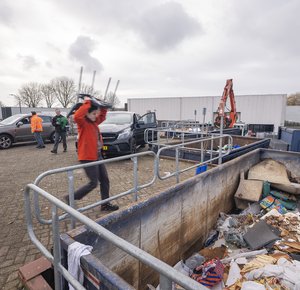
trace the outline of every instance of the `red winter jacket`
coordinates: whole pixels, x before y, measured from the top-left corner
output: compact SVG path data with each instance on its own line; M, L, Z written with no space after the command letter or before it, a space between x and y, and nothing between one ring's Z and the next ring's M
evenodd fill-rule
M91 105L91 101L86 100L82 106L75 112L74 119L78 126L78 136L79 134L78 143L78 160L82 161L83 160L95 161L98 160L98 145L99 137L102 143L102 137L98 125L102 123L106 118L107 110L103 108L100 110L100 114L97 117L96 121L94 122L88 119L86 116Z

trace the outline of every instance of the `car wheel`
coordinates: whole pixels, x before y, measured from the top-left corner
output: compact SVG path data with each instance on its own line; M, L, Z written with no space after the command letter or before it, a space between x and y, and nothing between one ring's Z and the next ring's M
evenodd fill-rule
M131 154L133 154L137 152L137 147L136 140L137 139L133 138L131 140Z
M11 147L13 142L12 137L6 134L2 134L1 136L0 134L0 149L7 149Z

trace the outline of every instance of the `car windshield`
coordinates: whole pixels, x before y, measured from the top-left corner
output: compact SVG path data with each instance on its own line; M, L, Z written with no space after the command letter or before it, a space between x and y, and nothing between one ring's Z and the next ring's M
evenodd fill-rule
M0 122L1 125L10 125L15 123L22 115L17 114L7 118Z
M109 112L106 117L106 120L101 124L114 124L119 125L128 124L132 123L132 115L127 113L111 113Z

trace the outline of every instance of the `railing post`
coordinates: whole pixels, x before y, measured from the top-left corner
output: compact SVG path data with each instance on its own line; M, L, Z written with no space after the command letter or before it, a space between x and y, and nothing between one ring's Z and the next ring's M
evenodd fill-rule
M59 224L56 205L52 204L52 220L53 244L53 253L54 261L53 259L54 274L55 290L61 290L62 288L62 277L58 266L61 262L61 254L60 241L59 228Z
M178 184L180 180L179 179L179 149L180 148L176 147L176 181Z
M134 200L137 201L138 199L138 194L137 196L138 188L138 160L136 155L135 157L133 157L134 173Z
M204 151L203 148L204 150L203 145L203 141L201 141L201 163L203 163L204 159Z
M74 177L72 169L67 172L68 178L69 196L69 205L73 208L75 208L74 191ZM74 229L76 224L76 220L72 217L71 218L71 228Z
M218 163L219 165L222 164L222 149L223 145L222 147L223 130L223 127L224 117L222 113L221 118L220 130L219 149L219 156Z
M210 157L210 161L212 159L213 151L214 139L214 135L212 135L211 138L211 144ZM209 162L212 163L212 161Z
M161 274L160 275L160 289L163 290L172 290L172 281L168 278L165 276Z

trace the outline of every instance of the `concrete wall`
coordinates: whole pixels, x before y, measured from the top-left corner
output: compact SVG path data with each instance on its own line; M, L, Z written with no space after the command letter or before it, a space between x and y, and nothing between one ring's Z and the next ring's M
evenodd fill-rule
M165 98L148 98L128 99L128 110L143 114L148 110L156 111L158 120L195 120L194 110L197 110L197 121L203 122L202 109L207 107L206 121L213 123L213 114L218 108L220 100L220 96L211 96L207 97L187 97ZM241 113L241 121L253 124L274 124L276 132L279 126L284 124L285 116L286 98L286 94L269 95L250 95L236 96L237 111ZM227 105L229 107L229 100Z

